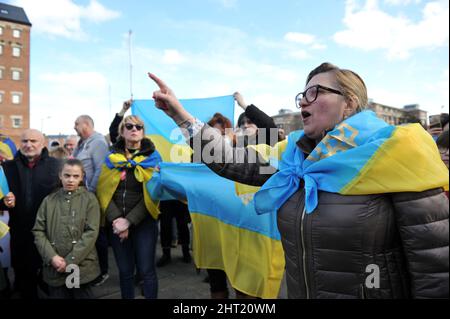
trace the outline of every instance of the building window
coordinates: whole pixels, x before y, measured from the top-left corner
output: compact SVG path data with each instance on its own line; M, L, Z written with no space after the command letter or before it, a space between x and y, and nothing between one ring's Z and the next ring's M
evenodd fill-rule
M21 55L21 51L20 47L13 47L12 50L12 55L15 57L20 57Z
M12 127L15 128L21 128L22 126L22 116L11 116L12 123Z
M21 80L21 71L19 70L12 70L12 80L17 80L15 81Z
M0 115L0 128L3 128L3 117L4 116Z
M19 93L12 92L11 95L12 99L12 103L15 104L20 104L22 99L22 95L23 94Z
M4 102L3 101L4 92L2 91L0 91L0 103Z
M15 29L13 29L13 37L16 38L20 38L21 34L21 30Z
M0 35L3 35L3 26L0 26Z
M0 67L0 79L3 79L4 67Z
M3 53L3 46L4 45L0 44L0 55L4 54Z

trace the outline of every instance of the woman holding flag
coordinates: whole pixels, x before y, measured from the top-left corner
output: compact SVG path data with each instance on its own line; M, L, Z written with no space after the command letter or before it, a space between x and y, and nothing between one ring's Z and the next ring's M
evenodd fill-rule
M373 112L364 110L368 102L366 86L361 78L352 71L339 68L329 63L323 63L309 73L304 91L297 95L296 102L301 111L304 130L291 133L279 167L270 171L267 162L250 148L246 150L245 163L233 163L233 152L223 141L223 137L207 125L194 118L184 109L168 86L153 74L148 74L160 88L153 94L156 104L182 128L191 142L201 139L201 146L225 151L205 154L214 157L205 161L209 167L221 176L249 185L264 185L254 198L255 209L261 214L277 210L277 221L285 254L289 298L449 298L448 240L448 201L443 191L448 188L448 170L441 161L437 147L428 133L418 124L394 127L377 118Z
M102 212L102 221L109 230L113 250L119 270L121 293L123 299L134 299L135 295L134 288L135 265L143 281L143 291L146 299L157 299L158 284L155 265L155 256L158 233L157 218L159 213L158 204L153 201L145 188L146 182L151 179L154 167L162 160L151 140L145 137L144 124L139 117L131 115L124 118L119 126L119 138L112 148L104 163L97 187L97 194Z

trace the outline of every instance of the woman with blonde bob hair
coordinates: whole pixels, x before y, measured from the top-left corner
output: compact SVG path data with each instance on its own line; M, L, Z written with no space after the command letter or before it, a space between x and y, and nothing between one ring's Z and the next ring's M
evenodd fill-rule
M157 298L158 284L155 265L155 255L158 232L157 219L159 212L157 204L153 202L146 191L145 184L151 178L154 167L162 160L151 140L145 137L145 126L143 122L138 116L131 115L124 118L119 125L119 137L117 141L111 148L111 152L107 157L100 176L97 192L102 210L102 221L110 233L111 242L119 272L121 293L123 299L134 299L134 283L135 265L143 281L143 291L145 298L151 299Z
M277 167L267 173L270 163L254 154L245 154L246 163L233 162L232 152L218 132L193 117L186 111L168 86L153 74L148 74L160 88L153 93L155 104L183 128L189 142L201 140L202 150L207 144L209 150L219 149L206 164L219 175L238 182L263 187L253 196L257 214L277 212L277 222L285 255L288 298L449 298L449 226L448 221L449 205L443 189L448 189L448 170L440 159L439 152L432 138L419 124L392 126L377 117L375 113L364 109L368 103L366 87L363 80L353 71L342 69L325 62L310 72L303 91L297 94L295 101L301 112L304 129L290 133L287 146Z

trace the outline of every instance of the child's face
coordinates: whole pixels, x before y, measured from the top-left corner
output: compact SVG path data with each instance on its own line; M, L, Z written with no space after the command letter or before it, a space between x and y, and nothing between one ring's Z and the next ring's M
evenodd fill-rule
M81 168L77 165L66 165L68 164L64 165L63 169L59 176L61 180L64 190L69 191L75 191L79 186L83 179L83 173Z

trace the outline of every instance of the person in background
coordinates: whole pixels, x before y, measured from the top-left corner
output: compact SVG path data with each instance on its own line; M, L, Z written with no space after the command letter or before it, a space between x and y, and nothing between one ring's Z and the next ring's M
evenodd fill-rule
M84 173L83 164L78 159L68 159L64 163L59 174L61 185L59 189L45 198L38 211L33 231L36 246L43 260L43 278L49 287L49 296L53 299L93 299L90 283L99 276L100 272L95 244L98 235L100 218L100 209L97 199L93 193L87 191L83 184ZM78 267L80 287L67 287L66 278L74 272L70 267L74 265Z
M118 113L117 112L113 120L110 125L109 130L109 136L111 143L111 144L115 144L119 135L118 129L119 125L123 119L125 114L130 108L133 101L133 100L129 99L131 100L124 101L121 109Z
M68 158L70 155L66 148L62 147L58 147L49 152L49 156L62 160Z
M251 136L254 140L249 144L265 144L273 146L280 140L278 129L271 117L252 104L248 105L244 100L243 96L238 92L236 92L232 95L237 103L244 111L238 118L237 126L240 130L241 134L247 137L246 140ZM245 146L248 142L244 144Z
M69 155L70 156L71 156L77 145L79 140L79 137L76 135L71 135L67 137L64 144L64 147L67 151Z
M76 119L74 128L80 138L79 142L72 155L75 158L80 160L83 164L85 175L85 185L88 191L95 193L102 165L108 152L108 145L103 135L94 130L94 121L89 115L81 115ZM105 231L102 226L99 231L99 235L96 244L97 251L99 259L101 274L93 283L94 286L100 286L109 278L108 269L108 239Z

